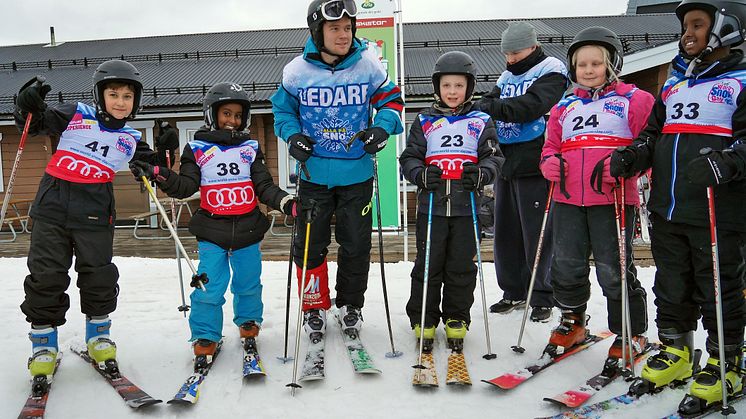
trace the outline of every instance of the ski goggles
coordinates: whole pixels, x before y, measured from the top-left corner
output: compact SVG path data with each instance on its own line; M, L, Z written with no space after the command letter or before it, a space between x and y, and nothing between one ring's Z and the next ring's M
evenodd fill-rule
M357 7L354 0L333 0L323 3L321 6L321 13L324 19L328 21L332 21L341 19L345 13L351 18L354 18L357 14Z

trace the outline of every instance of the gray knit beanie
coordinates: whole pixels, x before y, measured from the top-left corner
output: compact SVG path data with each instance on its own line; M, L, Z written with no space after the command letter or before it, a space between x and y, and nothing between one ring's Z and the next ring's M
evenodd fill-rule
M511 22L506 30L502 33L501 44L501 49L503 53L515 52L538 44L536 29L531 24L524 22Z

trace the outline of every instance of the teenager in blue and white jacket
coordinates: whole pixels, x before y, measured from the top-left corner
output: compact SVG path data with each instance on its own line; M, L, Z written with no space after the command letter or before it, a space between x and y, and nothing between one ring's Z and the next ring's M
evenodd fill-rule
M313 338L325 332L325 311L331 307L326 257L331 238L331 218L336 215L335 237L339 244L336 301L347 328L358 330L361 324L360 309L363 305L370 262L372 218L370 209L373 179L373 155L384 148L389 136L403 131L400 113L403 107L400 91L389 79L375 52L355 36L356 12L355 2L314 0L308 7L308 23L311 34L303 53L284 67L281 87L272 97L276 135L288 142L290 155L306 165L308 172L300 174L299 193L302 199L311 198L318 202L319 212L310 232L306 286L303 295L306 331ZM300 278L305 238L305 224L301 221L294 243L295 260ZM354 135L362 131L361 141L350 142Z

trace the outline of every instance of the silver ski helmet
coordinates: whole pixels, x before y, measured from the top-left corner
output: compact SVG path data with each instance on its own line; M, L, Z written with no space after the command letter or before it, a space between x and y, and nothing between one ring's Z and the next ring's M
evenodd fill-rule
M432 75L432 83L436 97L440 100L440 79L442 75L453 74L457 74L466 76L467 82L466 101L469 101L473 94L475 86L477 74L476 64L471 56L461 51L453 51L442 54L435 63Z
M237 83L222 82L214 85L207 92L203 100L203 112L206 126L213 130L217 130L217 113L220 106L225 103L237 103L241 105L243 110L241 120L241 124L236 131L244 131L250 124L250 112L251 104L248 93Z
M312 0L308 7L307 16L307 23L311 34L312 40L318 51L324 50L323 27L324 22L338 20L342 18L345 14L351 19L352 29L352 36L355 37L356 31L356 22L357 8L355 0Z
M610 30L604 27L594 26L582 30L574 37L568 49L567 57L568 71L571 81L576 82L576 71L575 66L572 61L572 57L579 48L589 45L596 45L604 47L609 53L612 67L610 70L617 76L622 70L624 48L617 34ZM610 73L607 78L611 78Z
M684 33L683 26L684 17L686 13L692 10L702 10L706 12L710 15L712 21L712 25L709 31L709 38L706 50L710 51L718 47L731 46L735 46L743 43L746 38L746 5L743 1L723 0L683 0L676 9L676 14L681 23L681 32ZM679 45L681 51L681 42Z
M134 102L132 112L126 119L134 119L136 115L141 109L141 101L143 89L140 72L131 64L125 61L119 60L110 60L104 62L98 66L93 75L93 100L98 114L102 114L112 118L106 111L104 99L103 95L105 87L108 83L117 82L132 85L134 88Z

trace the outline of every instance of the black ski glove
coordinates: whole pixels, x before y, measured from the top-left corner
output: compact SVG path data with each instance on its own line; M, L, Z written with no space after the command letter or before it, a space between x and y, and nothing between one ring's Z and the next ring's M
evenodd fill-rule
M318 215L319 210L319 206L317 201L313 199L309 199L301 200L300 197L295 197L286 203L283 208L283 213L297 218L302 213L304 220L308 223L312 223Z
M437 189L442 182L442 169L435 165L428 165L422 170L416 180L416 185L425 190L433 190Z
M463 163L462 177L461 177L463 188L468 191L480 190L484 185L484 181L487 177L484 173L482 168L471 162Z
M291 156L300 162L306 162L311 157L313 150L313 145L317 142L308 136L299 133L291 135L287 142L290 145L289 152Z
M615 178L621 177L624 178L628 178L635 175L635 171L633 170L633 166L637 157L636 149L632 146L628 146L624 147L619 147L611 154L609 171L611 176Z
M364 150L366 153L373 154L377 153L385 148L389 135L383 128L377 127L372 127L364 130L361 140L364 145Z
M143 161L136 160L129 163L129 167L136 180L142 182L142 176L145 176L148 180L152 181L163 182L166 178L168 169L161 167L152 165Z
M175 150L179 147L179 139L178 132L176 129L166 122L165 121L162 126L161 124L159 136L155 138L155 145L157 149L165 149L170 151Z
M734 179L738 170L738 166L734 159L736 158L732 150L714 151L711 148L707 147L700 150L700 156L692 160L687 166L687 176L691 182L697 185L708 186L713 186L728 182Z
M37 114L44 111L47 107L45 100L46 95L50 92L51 86L45 83L45 78L41 76L37 76L29 81L21 87L17 100L17 107L23 112L28 112L33 114Z

